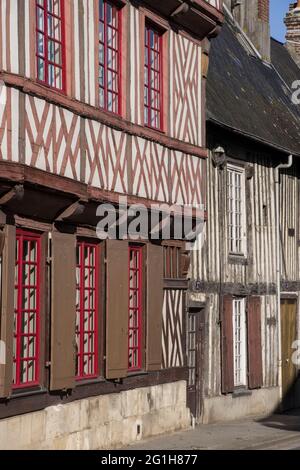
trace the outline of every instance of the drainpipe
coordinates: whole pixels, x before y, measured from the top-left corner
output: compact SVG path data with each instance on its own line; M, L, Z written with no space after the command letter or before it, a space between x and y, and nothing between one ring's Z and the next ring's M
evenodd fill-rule
M275 169L275 181L276 203L276 261L277 265L276 269L277 281L276 280L277 288L277 308L278 330L278 353L279 357L278 364L278 381L280 397L280 402L282 399L282 366L281 351L282 347L281 342L281 261L280 238L280 170L285 169L289 169L293 164L293 155L289 155L288 159L288 163L284 164L279 164Z

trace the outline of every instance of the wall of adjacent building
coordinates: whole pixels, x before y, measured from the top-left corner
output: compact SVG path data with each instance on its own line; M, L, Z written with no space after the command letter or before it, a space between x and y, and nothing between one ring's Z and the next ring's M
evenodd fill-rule
M279 339L276 287L276 219L275 178L276 154L261 151L254 146L240 144L238 139L225 140L221 133L209 134L211 150L221 144L226 150L226 161L243 165L246 173L246 206L247 250L244 263L232 258L228 250L228 243L226 197L226 165L216 166L212 150L208 162L207 206L208 218L204 232L198 241L198 250L193 255L192 278L194 282L193 298L206 299L206 322L205 352L203 366L203 387L202 422L209 422L236 419L250 415L267 414L273 411L280 403L279 380L280 368ZM223 394L222 387L222 299L224 295L247 297L256 296L260 298L261 312L261 341L263 384L261 389L249 390L243 394ZM282 173L280 190L281 236L281 286L282 294L292 294L297 299L300 293L299 272L299 209L299 170L296 163L292 170ZM299 332L299 303L298 301L297 326Z

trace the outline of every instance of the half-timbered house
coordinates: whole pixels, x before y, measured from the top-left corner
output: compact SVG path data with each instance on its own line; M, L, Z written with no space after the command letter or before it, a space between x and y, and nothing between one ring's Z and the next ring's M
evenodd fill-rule
M299 404L299 386L297 380L297 364L292 362L299 333L299 201L300 108L292 99L294 80L299 80L299 69L284 45L269 39L269 2L265 0L251 0L234 7L235 2L225 2L226 21L221 33L212 44L207 90L207 124L209 155L207 171L207 225L198 256L194 258L189 314L189 327L201 346L195 352L191 342L189 364L194 373L190 375L189 389L190 399L195 417L204 423L270 413L278 407L282 409Z
M77 0L0 0L0 208L1 271L0 448L97 448L125 444L146 436L186 427L191 423L186 399L185 323L186 265L182 240L168 243L120 240L101 241L96 234L98 205L104 202L115 208L121 196L127 196L127 205L142 203L149 209L152 203L165 203L166 207L199 206L205 204L206 147L205 142L205 91L209 40L217 34L222 22L221 0Z

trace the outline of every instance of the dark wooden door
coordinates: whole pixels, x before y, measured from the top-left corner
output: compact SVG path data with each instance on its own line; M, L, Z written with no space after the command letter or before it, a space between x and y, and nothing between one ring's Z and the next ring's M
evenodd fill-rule
M194 311L192 310L188 312L187 337L187 350L188 372L188 381L187 396L188 406L192 414L196 420L200 418L201 413L202 395L202 366L203 344L203 335L204 329L203 314L203 310L198 310Z
M297 337L297 325L296 321L297 317L297 301L292 299L281 299L281 332L282 354L282 410L286 410L294 408L295 404L295 394L297 375L297 370L295 365L293 364L292 357L294 350L292 346Z

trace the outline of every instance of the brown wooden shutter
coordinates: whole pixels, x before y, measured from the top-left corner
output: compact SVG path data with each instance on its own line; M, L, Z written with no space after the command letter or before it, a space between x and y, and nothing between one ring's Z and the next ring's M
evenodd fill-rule
M181 256L181 271L180 276L184 278L186 278L188 275L190 267L191 261L191 253L186 251L182 251Z
M51 363L50 386L50 390L65 390L73 388L75 384L75 332L76 310L76 237L72 234L53 232L52 235L52 298L51 302L52 306L51 323Z
M233 298L230 296L223 296L223 307L222 324L221 331L222 339L221 337L222 355L222 393L229 393L233 392L234 388L234 370L233 347L233 323L232 319L233 315Z
M5 364L0 364L0 398L7 397L11 394L13 375L13 347L14 325L14 291L15 279L16 233L16 229L14 226L6 225L2 237L4 237L5 241L2 254L2 292L1 299L0 338L2 342L3 351L2 351Z
M0 255L1 257L4 248L5 240L6 236L5 238L5 231L1 230L0 233Z
M262 357L261 325L261 301L260 297L249 297L248 300L247 325L248 347L248 366L249 382L248 384L250 389L260 388L263 384Z
M126 377L128 369L128 328L129 278L129 249L127 241L108 240L106 246L107 267L106 312L106 378L111 379L116 379Z
M162 320L163 298L163 247L150 244L147 244L147 251L147 324L146 347L146 370L151 371L160 370L162 365Z

